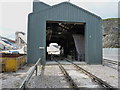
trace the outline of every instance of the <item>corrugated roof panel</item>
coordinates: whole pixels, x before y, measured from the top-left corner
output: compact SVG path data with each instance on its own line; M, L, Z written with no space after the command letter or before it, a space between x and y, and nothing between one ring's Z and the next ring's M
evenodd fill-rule
M51 7L51 6L45 3L38 1L34 1L33 4L33 13L39 12L39 11L47 9Z

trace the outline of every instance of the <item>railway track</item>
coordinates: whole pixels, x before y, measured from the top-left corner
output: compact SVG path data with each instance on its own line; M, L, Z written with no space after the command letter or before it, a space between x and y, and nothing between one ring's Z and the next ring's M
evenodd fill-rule
M72 79L68 73L65 69L60 63L59 61L55 60L58 64L58 65L62 72L65 76L70 85L71 88L76 88L77 90L78 87L74 81Z
M105 59L103 61L103 65L106 66L110 67L114 69L118 70L118 66L120 66L120 62L111 60Z
M105 90L118 90L116 89L104 81L97 77L93 75L89 72L85 70L76 64L71 61L67 59L65 60L70 63L72 64L70 64L72 68L73 67L74 67L73 70L77 72L79 76L79 78L78 78L75 80L70 74L70 69L67 69L64 64L63 66L59 61L58 59L54 60L58 63L58 65L62 72L65 76L67 80L70 84L71 88L75 88L73 89L79 90L81 88L101 88ZM83 74L86 78L87 75L89 78L83 79L81 78L80 80L80 75L81 77ZM85 82L86 79L86 85L84 84L85 85L81 85L83 83ZM84 80L83 82L80 82L80 81ZM80 85L79 83L80 83L81 83Z

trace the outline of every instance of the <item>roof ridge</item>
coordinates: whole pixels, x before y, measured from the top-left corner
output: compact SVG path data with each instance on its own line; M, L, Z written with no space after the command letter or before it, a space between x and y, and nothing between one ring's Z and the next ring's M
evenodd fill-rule
M38 0L34 0L33 2L36 2L41 3L45 5L50 6L50 5Z
M70 2L64 2L78 8L82 9L82 10L95 16L101 19L101 17L93 13L88 11L89 10L83 9L83 8L76 5Z
M93 13L89 12L89 11L82 8L70 2L66 1L59 3L52 6L51 7L44 10L42 10L38 12L34 13L36 14L40 12L45 12L43 11L51 9L62 4L66 4L64 3L71 5L84 11L95 16L100 19L101 19L101 17ZM43 1L43 3L44 3L44 2Z

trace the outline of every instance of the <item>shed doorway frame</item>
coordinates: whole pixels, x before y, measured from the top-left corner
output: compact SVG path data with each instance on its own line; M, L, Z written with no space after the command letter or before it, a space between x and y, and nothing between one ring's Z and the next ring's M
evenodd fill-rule
M71 21L67 21L61 20L63 21L51 20L46 20L45 23L45 34L47 29L47 22L52 22L50 23L56 22L57 23L61 23L74 24L80 24L84 25L84 46L85 44L84 49L85 53L84 53L85 55L84 60L85 58L84 62L87 63L87 51L86 53L87 49L87 36L86 31L87 33L86 29L87 31L86 26L87 28L86 23L87 22L79 22ZM45 39L47 42L46 35L46 34L45 35ZM45 60L47 59L46 56L46 52L45 55ZM45 47L47 47L46 42L45 43ZM48 48L45 48L45 53L47 49ZM81 62L80 60L79 62ZM76 47L75 46L75 48L76 48ZM45 62L46 62L47 61L45 61Z

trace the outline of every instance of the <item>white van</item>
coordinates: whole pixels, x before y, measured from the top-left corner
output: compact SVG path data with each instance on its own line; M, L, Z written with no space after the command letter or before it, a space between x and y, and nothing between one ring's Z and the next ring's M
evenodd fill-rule
M50 43L48 48L47 46L47 50L48 54L59 55L60 55L60 46L56 43L51 43Z

